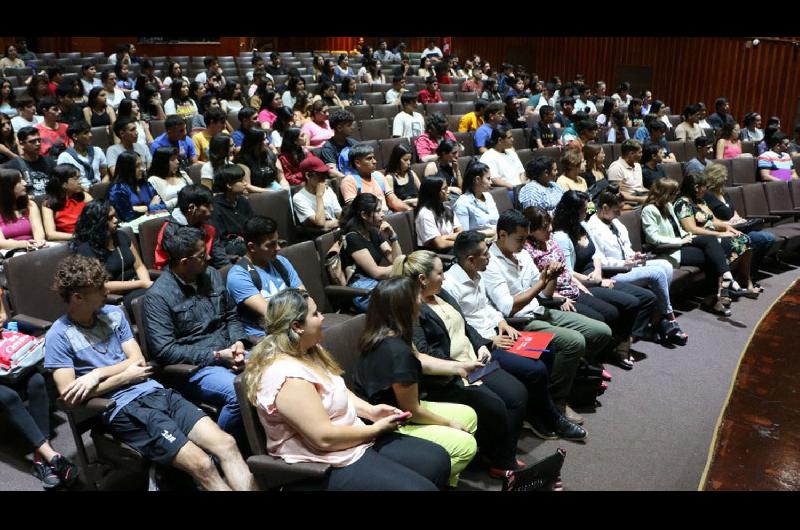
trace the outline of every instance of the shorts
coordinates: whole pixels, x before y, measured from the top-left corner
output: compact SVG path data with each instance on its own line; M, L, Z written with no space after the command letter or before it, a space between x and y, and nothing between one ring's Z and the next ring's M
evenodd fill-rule
M136 449L147 459L166 465L171 465L181 448L189 441L187 435L198 421L207 416L199 408L184 398L177 391L161 388L134 400L120 410L110 424L109 429L116 439Z

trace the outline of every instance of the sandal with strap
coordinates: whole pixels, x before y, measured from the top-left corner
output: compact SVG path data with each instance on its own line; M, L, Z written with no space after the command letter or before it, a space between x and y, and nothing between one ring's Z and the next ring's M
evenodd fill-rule
M721 316L730 317L732 314L730 310L724 306L720 300L720 296L713 296L709 299L704 299L701 305L703 308L714 314Z
M664 319L661 322L661 331L666 340L671 343L682 346L686 345L689 337L680 327L677 321Z

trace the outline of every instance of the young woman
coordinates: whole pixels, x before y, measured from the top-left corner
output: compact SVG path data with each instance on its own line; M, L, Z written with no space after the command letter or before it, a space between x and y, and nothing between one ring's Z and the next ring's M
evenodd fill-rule
M679 326L672 308L669 292L669 287L673 271L671 262L661 259L647 259L646 255L636 252L632 249L626 227L618 220L624 200L615 185L611 185L600 193L595 201L597 212L585 225L596 251L592 259L596 261L594 279L602 279L601 266L620 267L631 267L630 271L615 275L610 279L620 282L629 282L644 281L657 297L661 311L653 313L652 326L645 336L649 338L659 338L680 345L686 345L688 337Z
M136 89L136 81L130 73L128 64L124 62L119 62L114 66L114 71L118 77L117 86L122 89L126 97L130 98Z
M249 202L244 196L246 191L245 180L245 173L242 168L237 165L227 165L220 169L214 176L213 190L215 193L214 208L210 222L216 229L219 237L225 248L227 254L243 256L247 251L247 246L244 240L244 225L254 214Z
M455 214L464 230L476 230L488 237L496 236L496 225L499 218L499 213L495 202L489 191L491 187L491 173L489 167L481 162L472 161L466 169L463 181L463 188L464 192L456 201L453 209Z
M74 104L82 107L86 106L88 101L87 94L83 85L80 79L73 79L71 85L72 83L72 99Z
M166 115L160 93L156 86L147 82L139 88L139 94L138 105L140 114L139 119L149 124L150 120L166 120ZM119 118L122 116L122 110L126 100L120 103L120 108L117 113Z
M246 166L249 171L249 175L245 174L245 186L249 194L266 191L270 189L277 190L284 189L288 190L290 187L283 174L283 169L275 153L266 144L266 134L263 129L251 128L245 132L241 147L235 159L236 163Z
M222 92L220 103L222 110L227 114L234 112L238 113L243 107L247 106L247 102L241 83L237 82L228 82L225 86Z
M136 81L135 86L140 87L146 83L152 83L160 89L163 85L163 81L159 77L155 75L155 65L150 59L144 59L139 62L140 68L138 76L136 76Z
M502 96L499 92L497 83L496 79L490 78L486 80L485 79L483 87L484 89L480 97L488 101L488 102L501 101L503 100Z
M611 328L616 345L612 359L617 365L624 369L631 369L632 365L629 360L629 352L633 331L643 332L651 319L656 302L656 296L649 291L630 283L600 280L600 286L588 288L576 277L564 253L553 237L550 214L540 209L535 207L526 209L523 213L531 222L531 231L524 248L531 256L538 269L542 271L555 261L563 264L563 269L556 282L556 294L566 299L560 309L564 311L572 311L605 323Z
M435 76L436 74L433 64L430 58L426 57L421 60L420 67L417 72L417 76L424 77L426 78L431 76Z
M347 54L340 54L337 60L337 64L334 69L334 74L337 79L343 79L349 77L354 77L354 73L352 67L349 66L349 59Z
M611 121L607 133L607 143L621 143L631 138L630 137L627 127L629 122L627 113L618 109L613 111Z
M42 208L42 214L45 236L48 241L65 241L71 239L77 220L85 205L93 199L89 194L83 191L79 171L75 166L68 164L59 164L52 170L50 179L46 187L46 196Z
M36 203L27 196L25 183L20 172L16 170L0 168L0 250L5 254L16 249L21 249L27 251L38 249L46 245L45 236L39 209Z
M372 60L365 64L363 68L365 71L362 75L360 71L359 73L362 77L362 82L374 84L386 84L386 75L381 71L382 64L380 60Z
M171 115L176 114L184 118L195 116L198 112L198 108L196 102L190 95L190 85L181 79L175 79L171 86L171 97L165 102L163 110L166 115Z
M277 155L283 143L284 136L287 130L293 126L294 122L294 115L292 111L289 107L282 106L275 110L276 118L272 125L272 131L270 134L270 147Z
M445 204L448 198L448 187L446 181L439 177L426 177L421 184L419 191L418 201L415 207L415 221L417 236L417 246L437 250L451 250L458 233L462 231L462 227L458 219L453 213L450 207Z
M7 162L10 160L18 157L20 152L16 134L15 136L11 118L7 115L0 112L0 164Z
M305 147L307 140L302 130L294 127L286 129L280 149L280 154L278 159L283 169L285 179L292 185L304 184L307 180L304 174L300 169L300 163L308 156L309 152Z
M762 123L762 118L760 114L756 112L752 112L745 115L744 120L744 128L741 130L740 137L742 141L746 141L759 142L764 139L764 130L761 129Z
M672 123L671 123L667 114L667 108L664 102L660 100L654 100L651 106L650 114L656 115L658 119L664 123L668 130L673 127Z
M12 118L17 115L16 100L15 93L11 83L8 79L0 78L0 113Z
M566 192L572 190L588 192L588 182L580 175L586 171L586 161L581 150L571 148L567 148L563 152L561 159L561 165L564 172L555 182Z
M117 119L130 119L136 124L137 132L137 138L136 142L148 147L154 140L150 131L149 123L142 119L139 104L136 100L125 99L120 104L118 112Z
M25 62L18 57L18 52L16 46L10 44L6 48L5 55L0 61L0 70L6 69L17 68L25 68Z
M447 452L438 445L425 440L393 433L399 425L401 409L385 404L369 404L348 390L341 376L342 371L330 354L320 345L323 317L307 293L296 289L285 289L271 298L265 318L267 335L253 350L243 377L249 402L258 408L259 418L268 435L266 451L289 462L320 462L330 464L333 468L324 478L308 487L326 490L420 490L433 491L445 487L450 472ZM370 420L371 425L365 425L359 418Z
M460 150L460 146L457 142L447 139L443 139L435 149L436 159L428 163L425 167L423 174L424 178L433 177L439 177L446 181L448 189L448 200L455 202L462 193L463 187L463 180L458 162Z
M104 88L100 87L93 87L89 94L87 106L83 110L83 114L86 121L91 127L99 127L101 126L112 127L116 118L114 110L111 106L107 104L107 94Z
M106 104L116 111L121 103L125 98L123 91L116 85L117 78L115 73L110 70L106 70L101 73L101 80L102 86L106 94ZM142 86L146 83L141 83L140 86Z
M416 174L411 168L412 151L403 144L398 144L393 149L385 169L386 181L389 189L395 193L397 197L407 204L413 207L417 205L420 181Z
M305 90L305 80L301 77L293 77L288 78L287 85L287 90L283 93L282 98L283 104L290 109L294 107L299 93Z
M585 145L583 149L583 153L586 163L586 170L582 176L590 190L599 184L607 185L607 174L604 163L606 155L604 149L598 144L589 143Z
M612 122L612 118L614 111L618 108L618 104L617 100L611 98L607 98L604 102L602 108L600 112L597 116L596 121L599 126L603 128L610 128Z
M123 222L129 222L145 214L161 212L167 208L153 186L146 180L144 163L136 153L124 152L119 155L115 169L114 179L109 190L109 202L114 206L116 213ZM176 149L174 148L158 148L162 149Z
M422 162L428 162L437 160L436 149L444 139L457 144L457 140L454 134L448 130L448 121L444 114L439 112L435 112L428 115L425 120L425 131L415 139L415 146L419 160Z
M397 237L392 227L386 222L377 197L368 193L361 193L356 196L342 218L342 231L346 244L341 254L343 270L354 267L354 272L348 282L348 286L372 290L380 281L391 276L393 261L402 254ZM354 307L361 312L366 312L369 299L368 295L353 298Z
M644 118L645 114L643 110L643 103L641 99L637 98L633 98L627 110L628 116L632 127L641 127L644 122Z
M143 263L134 244L125 232L117 230L119 223L115 208L106 200L96 200L86 205L77 222L73 238L69 244L73 253L95 258L103 263L109 278L105 285L109 293L123 295L123 303L130 313L132 300L143 295L153 282L146 267Z
M292 109L294 116L294 123L296 127L303 127L307 122L311 121L310 112L311 103L308 92L304 90L298 93L295 103L292 107Z
M233 163L233 157L235 153L235 148L233 141L229 135L221 134L217 134L211 140L209 144L209 161L204 163L201 169L201 184L212 190L213 186L214 175L224 166Z
M177 196L179 191L184 187L193 183L190 177L180 167L178 152L177 148L170 146L158 147L153 154L153 159L149 171L149 175L148 182L157 193L166 208L172 210L177 204Z
M164 87L169 88L175 81L180 80L188 86L189 84L189 79L182 74L182 66L177 62L171 61L167 61L164 70L168 74L163 80Z
M277 118L276 111L283 106L283 102L277 92L271 91L267 91L262 98L257 120L263 129L271 129L274 122Z
M525 170L528 182L520 191L518 200L523 209L532 206L536 206L549 212L553 212L564 194L564 190L555 182L558 171L557 163L549 156L542 156L526 163Z
M319 55L315 55L313 58L312 68L313 72L312 71L313 78L315 82L319 82L320 77L323 73L325 66L325 61L323 57Z
M342 82L339 98L344 106L346 107L358 105L364 105L365 103L363 96L357 91L357 83L355 79L351 77L345 77Z
M312 148L321 146L332 137L334 133L329 124L328 120L329 116L328 107L323 101L319 100L313 102L310 108L310 120L306 121L302 126L302 130L309 139L309 144Z
M450 487L457 486L460 472L467 466L477 452L477 445L473 436L477 427L477 417L474 410L463 404L424 401L420 399L425 373L454 376L481 366L477 360L449 362L416 352L413 343L413 329L420 312L419 283L410 278L401 277L384 280L375 289L368 309L365 329L359 344L362 357L354 372L354 387L357 394L372 404L386 403L411 413L409 423L399 428L398 432L437 443L447 450L451 460Z
M323 81L319 84L316 95L326 106L336 106L344 108L344 104L337 94L335 83Z
M37 74L37 75L32 76L26 93L38 104L40 100L48 96L55 97L55 94L50 95L50 90L48 84L48 80L46 76Z
M336 63L331 59L326 59L321 73L318 79L318 82L320 85L329 83L334 84L341 79L336 75L335 71Z
M741 130L737 122L732 124L726 121L722 126L716 146L716 159L731 159L743 156L740 137ZM751 156L748 152L747 156Z

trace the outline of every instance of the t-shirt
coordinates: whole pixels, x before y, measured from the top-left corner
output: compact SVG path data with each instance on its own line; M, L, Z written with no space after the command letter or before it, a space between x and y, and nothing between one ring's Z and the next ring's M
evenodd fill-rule
M539 122L536 126L532 127L530 131L531 135L530 148L538 148L537 140L541 140L544 147L551 147L557 144L558 134L558 129L552 124L544 124L543 122Z
M483 118L476 115L474 111L473 111L463 116L459 122L458 132L469 132L476 131L483 123Z
M509 150L502 153L493 148L488 150L480 157L480 161L489 167L492 180L501 179L513 185L522 184L520 176L525 170L516 152Z
M125 152L132 152L138 154L140 158L144 163L146 167L150 167L152 160L152 155L145 145L137 142L133 144L132 149L128 150L121 144L114 144L109 147L106 152L106 160L108 167L115 167L119 155Z
M46 334L44 367L48 369L74 368L76 377L82 376L97 368L112 366L128 359L122 349L123 344L134 339L129 325L121 309L116 306L106 305L97 312L95 324L89 328L83 328L74 323L65 315L58 319ZM119 388L101 396L116 401L116 407L104 416L105 422L110 423L118 412L130 402L163 386L150 378L144 382Z
M385 100L387 104L392 104L397 103L401 95L399 91L392 88L385 93Z
M320 159L327 164L332 164L337 165L339 156L342 150L346 147L351 147L359 143L353 138L348 137L343 145L336 143L333 138L332 138L325 142L319 154Z
M694 142L694 140L704 134L700 125L696 123L691 126L685 121L677 125L675 129L675 134L676 140L683 141L689 141Z
M40 156L37 160L33 162L27 161L20 157L15 158L10 161L3 164L3 167L13 169L19 170L22 174L25 180L28 195L32 197L43 196L45 193L45 188L47 184L51 170L55 167L55 163L51 157Z
M620 158L612 163L609 168L607 176L610 183L617 182L621 191L630 194L646 191L643 184L641 165L635 162L633 166L629 166L624 160Z
M702 173L706 166L710 164L711 162L707 160L705 164L704 164L696 157L687 162L686 169L687 174L692 173Z
M13 129L15 133L24 127L34 127L40 123L43 123L44 118L38 115L34 115L32 123L28 121L20 115L14 117L11 121Z
M412 348L399 337L391 336L381 341L376 347L364 354L354 370L353 379L353 386L355 393L365 400L373 404L386 404L394 406L398 405L392 385L396 383L401 384L418 384L422 378L422 372L421 363L413 353Z
M458 143L454 135L451 131L445 131L444 138L439 140L435 140L431 139L430 134L426 132L416 138L415 143L415 148L419 159L423 159L424 157L436 154L436 150L440 142L444 139L448 140L454 143Z
M650 189L653 183L659 179L667 177L665 170L661 164L657 164L655 169L652 169L646 165L642 165L642 172L643 184L645 188Z
M483 123L476 131L474 136L474 140L476 149L487 147L487 143L491 136L493 129L489 124Z
M52 129L43 122L35 126L40 133L41 140L40 155L44 156L47 155L52 146L58 143L62 143L68 147L72 146L72 142L67 133L68 126L66 123L58 122L55 130Z
M117 249L110 251L104 248L102 252L98 253L92 248L88 242L84 242L76 249L76 253L85 256L98 259L103 263L105 268L109 275L111 281L128 281L138 278L134 267L135 263L135 258L130 248L131 242L127 234L123 231L117 231L118 245Z
M388 211L388 206L383 189L387 188L383 175L376 171L372 173L370 180L361 178L361 186L360 193L369 193L375 195L379 202L381 210L385 212ZM340 190L345 204L350 203L356 196L359 193L355 177L352 175L348 175L342 181L340 185Z
M447 221L443 216L437 221L433 211L426 207L422 207L416 215L415 224L417 235L417 245L421 247L426 245L427 242L439 236L444 236L452 234L456 228L462 228L458 217L454 215L452 221Z
M263 286L259 292L252 280L250 273L242 267L237 265L232 266L229 270L226 283L227 289L237 305L237 315L245 330L248 335L259 336L265 335L263 323L254 318L255 314L242 303L247 299L259 293L267 300L287 287L277 270L270 263L269 270L254 265ZM287 258L281 256L276 256L288 273L289 287L295 288L303 284L296 271Z
M330 127L328 122L326 119L324 128L311 120L303 124L301 131L305 133L309 137L311 146L314 147L320 146L332 137L334 133Z
M771 150L767 150L758 157L758 170L766 169L770 171L770 175L781 180L788 181L792 179L793 162L789 153L777 153Z
M294 194L292 199L295 213L300 224L304 222L308 219L314 217L316 211L317 203L316 195L309 192L304 187ZM323 195L323 200L326 220L334 220L342 212L342 208L338 201L336 195L330 187L327 187Z
M76 150L77 159L67 151L62 152L58 157L57 164L68 164L78 168L80 174L81 186L87 189L93 185L101 181L101 168L107 168L107 163L105 155L99 147L90 146L89 148L93 150L93 158L90 163L87 151L87 156L80 155ZM93 173L91 179L84 164L91 166Z
M384 254L380 247L387 240L376 230L372 228L369 232L369 240L357 232L351 232L345 235L346 246L343 250L342 255L342 262L345 268L355 264L351 254L363 249L367 249L371 255L376 264L380 265L384 258ZM360 266L356 264L355 273L368 277L369 275Z
M182 166L185 170L191 163L191 160L198 155L197 154L194 144L188 137L178 141L176 145L170 142L166 132L158 136L153 142L150 147L151 154L155 153L156 149L159 147L177 147L179 157Z
M392 130L393 136L410 138L412 137L421 135L424 131L425 125L424 119L420 113L415 112L411 115L406 112L399 112L394 118Z

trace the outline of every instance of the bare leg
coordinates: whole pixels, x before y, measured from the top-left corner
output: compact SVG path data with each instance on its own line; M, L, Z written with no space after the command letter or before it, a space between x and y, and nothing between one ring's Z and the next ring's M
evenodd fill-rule
M38 456L42 458L40 459L45 462L50 462L55 455L58 454L50 445L48 441L45 441L41 446L37 448L34 454L34 457Z
M229 491L231 489L219 474L208 454L191 441L190 441L180 449L172 464L176 467L188 473L207 491Z
M240 453L233 437L222 431L210 418L206 417L196 423L188 436L198 446L216 456L220 461L225 477L231 489L239 491L252 491L258 489L254 478Z

